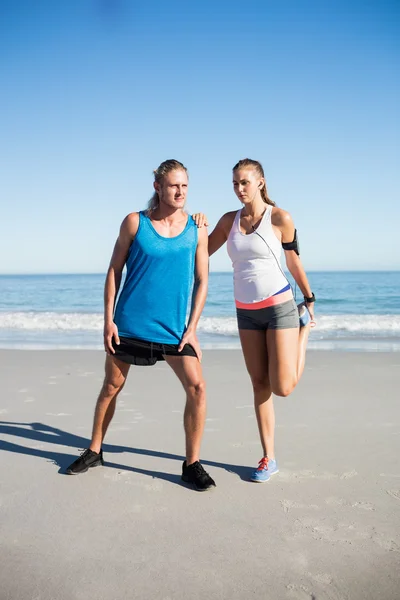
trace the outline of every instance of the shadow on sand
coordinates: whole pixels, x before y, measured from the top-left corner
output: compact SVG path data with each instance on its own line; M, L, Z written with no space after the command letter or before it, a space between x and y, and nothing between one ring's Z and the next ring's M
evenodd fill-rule
M38 443L44 443L57 444L76 449L84 449L89 446L90 440L84 437L38 422L28 423L4 421L0 421L0 434L22 438ZM77 458L77 454L68 454L24 446L0 439L0 450L44 458L48 460L59 467L59 473L64 474L67 467ZM116 454L126 452L142 455L179 461L184 462L185 456L147 449L107 444L103 444L103 451L107 454ZM142 474L181 485L180 476L162 472L137 468L106 460L105 465L108 467ZM248 481L249 468L241 465L235 465L205 460L201 460L203 465L224 469L237 475L244 481Z

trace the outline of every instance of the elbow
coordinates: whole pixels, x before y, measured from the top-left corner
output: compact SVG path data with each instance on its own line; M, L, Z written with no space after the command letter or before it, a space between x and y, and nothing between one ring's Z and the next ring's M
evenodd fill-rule
M194 284L197 289L201 289L203 288L207 289L208 285L208 277L206 276L196 276L195 279Z

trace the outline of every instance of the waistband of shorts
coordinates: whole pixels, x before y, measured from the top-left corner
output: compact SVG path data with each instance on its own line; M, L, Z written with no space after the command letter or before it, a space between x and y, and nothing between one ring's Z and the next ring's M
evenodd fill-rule
M249 310L256 310L283 303L288 301L293 298L293 294L291 289L273 296L271 296L259 302L249 303L243 303L236 300L235 301L236 308L239 308Z

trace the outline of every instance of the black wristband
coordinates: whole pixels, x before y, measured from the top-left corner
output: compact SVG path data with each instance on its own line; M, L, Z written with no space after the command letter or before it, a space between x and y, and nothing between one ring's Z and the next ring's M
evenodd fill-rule
M310 303L315 302L316 300L314 293L312 293L311 297L308 297L304 296L304 301Z

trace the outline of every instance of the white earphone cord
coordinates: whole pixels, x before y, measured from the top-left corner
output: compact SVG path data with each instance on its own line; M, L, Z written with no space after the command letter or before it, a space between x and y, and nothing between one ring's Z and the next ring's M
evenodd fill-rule
M295 290L293 290L293 288L291 284L286 275L282 269L279 261L271 248L267 242L258 232L254 227L254 225L252 225L253 232L257 234L264 242L274 257L279 268L282 274L286 280L290 287L294 296L295 302L296 300L297 286L297 282L295 282Z

